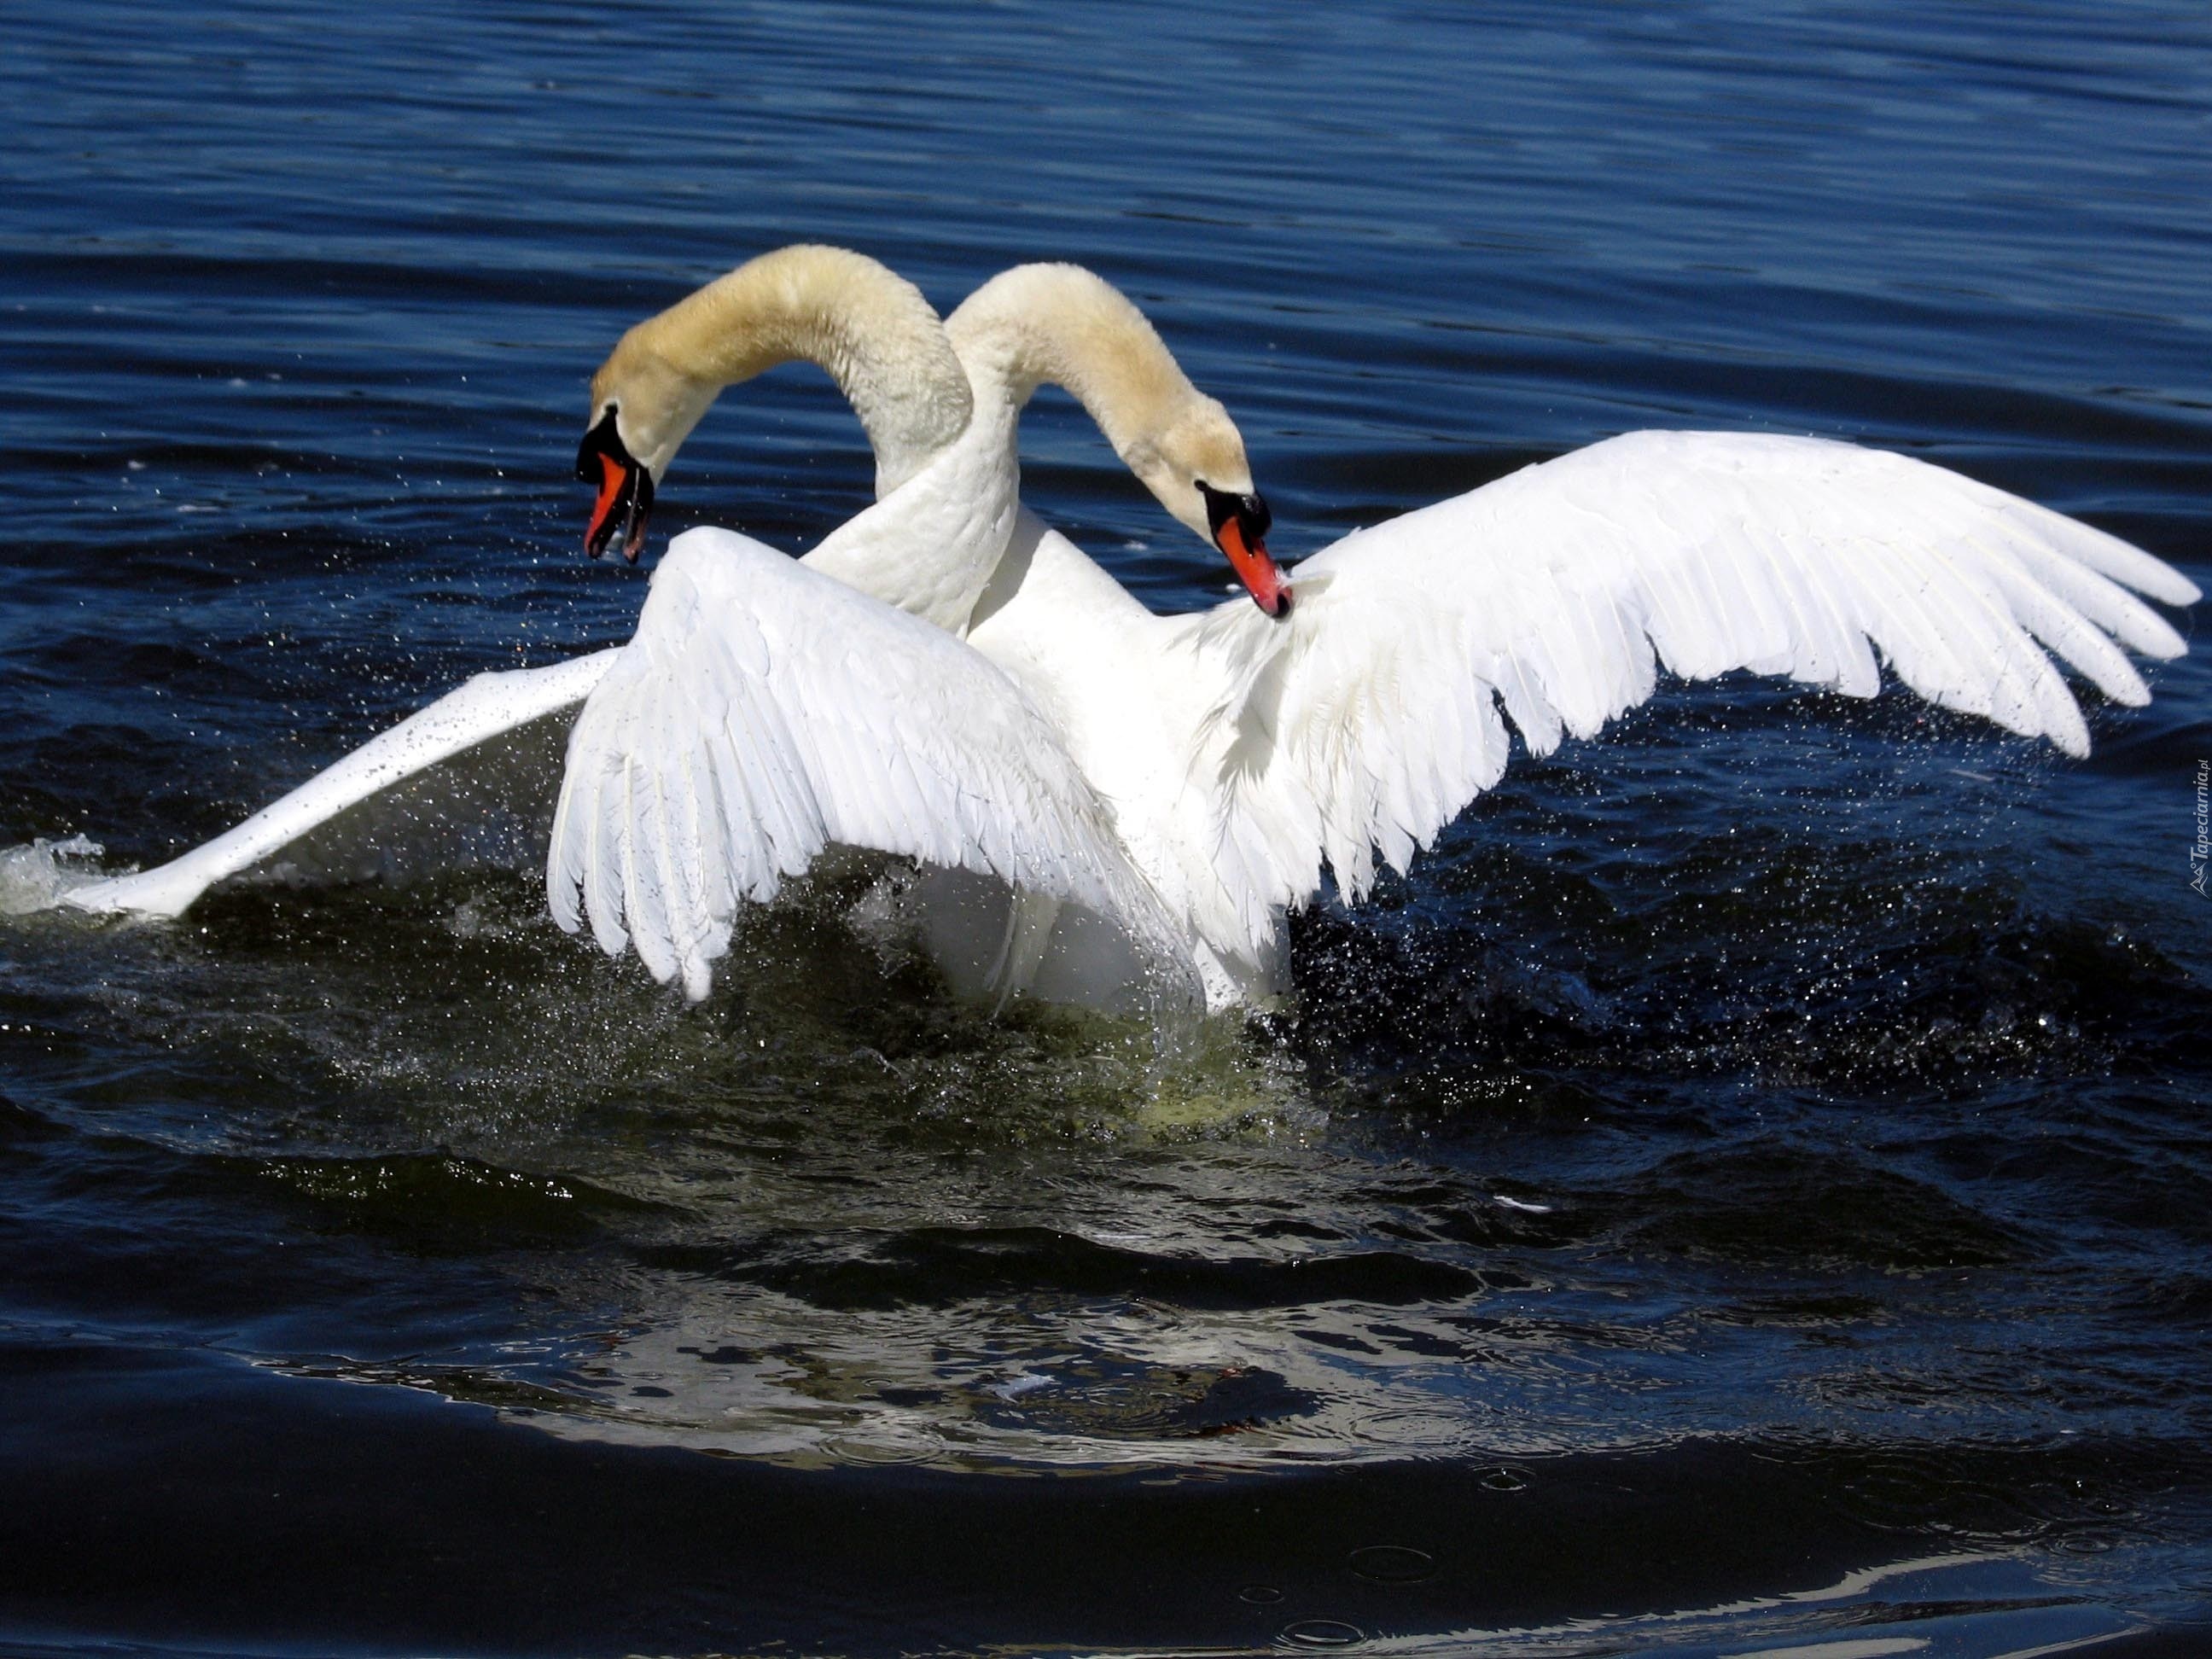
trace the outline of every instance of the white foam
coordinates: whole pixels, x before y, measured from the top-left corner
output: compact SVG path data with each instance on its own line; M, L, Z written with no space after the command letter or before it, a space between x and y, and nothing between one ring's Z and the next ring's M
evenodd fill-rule
M28 844L0 848L0 916L26 915L53 908L70 891L102 878L100 872L83 866L103 853L103 847L81 834L57 842L37 837Z
M1547 1214L1553 1212L1554 1206L1547 1204L1522 1200L1504 1194L1492 1194L1494 1202L1507 1209L1534 1214Z

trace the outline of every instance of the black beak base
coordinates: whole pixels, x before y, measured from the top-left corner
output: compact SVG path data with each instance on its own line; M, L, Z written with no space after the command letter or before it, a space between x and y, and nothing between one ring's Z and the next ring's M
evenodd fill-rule
M1224 524L1233 519L1248 546L1262 546L1272 525L1272 514L1263 497L1255 492L1243 495L1218 490L1200 481L1197 485L1206 508L1209 528L1218 544Z

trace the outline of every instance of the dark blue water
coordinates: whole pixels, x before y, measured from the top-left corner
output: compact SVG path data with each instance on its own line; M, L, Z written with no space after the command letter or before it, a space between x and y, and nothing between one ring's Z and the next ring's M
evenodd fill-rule
M1161 1075L1146 1045L1027 1012L986 1023L803 903L751 927L714 1000L693 1010L553 928L527 872L379 890L228 896L173 927L0 920L0 1645L9 1651L889 1652L1376 1646L1448 1653L2014 1653L2075 1642L2133 1656L2212 1650L2212 913L2187 881L2197 768L2212 757L2212 653L2201 640L2140 713L2094 706L2094 757L2075 764L1893 695L1869 706L1746 682L1668 690L1604 738L1516 769L1404 883L1297 929L1298 1006ZM1171 7L79 4L11 12L0 68L0 441L13 565L0 616L0 845L90 834L112 866L157 860L217 830L466 674L624 638L641 574L584 562L572 461L588 373L627 324L756 252L801 238L860 246L951 306L1006 264L1073 258L1123 284L1245 430L1285 554L1623 428L1675 424L1819 433L1907 450L2087 518L2212 577L2212 21L2197 4ZM867 499L860 432L818 373L790 369L726 398L664 489L657 530L725 522L802 548ZM1227 579L1056 396L1025 427L1027 498L1163 608L1210 602Z

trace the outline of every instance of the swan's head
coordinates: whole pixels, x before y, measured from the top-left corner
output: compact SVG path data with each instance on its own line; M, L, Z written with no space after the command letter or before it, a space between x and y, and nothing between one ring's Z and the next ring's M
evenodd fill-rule
M1034 264L1003 271L969 297L945 325L970 373L998 380L1017 409L1041 383L1063 386L1089 410L1123 460L1174 517L1220 549L1262 611L1275 618L1288 615L1291 593L1264 545L1270 515L1254 486L1242 436L1220 403L1196 390L1139 308L1093 271L1066 264Z
M620 532L625 557L635 563L642 548L656 483L681 444L713 401L719 388L710 381L682 372L638 337L639 329L632 329L592 378L591 422L578 453L577 477L597 489L597 499L585 538L587 553L596 559Z
M1173 516L1218 548L1261 610L1273 617L1286 617L1291 605L1291 588L1264 545L1272 514L1254 486L1242 435L1219 401L1194 392L1174 416L1155 431L1133 437L1122 447L1123 459Z
M811 361L828 371L851 401L878 455L879 479L895 483L915 473L967 430L973 408L968 380L935 312L918 290L871 258L847 250L799 243L758 256L629 329L592 378L587 432L579 453L578 474L599 492L585 544L595 557L620 534L629 558L638 556L654 490L680 447L721 390L789 361Z

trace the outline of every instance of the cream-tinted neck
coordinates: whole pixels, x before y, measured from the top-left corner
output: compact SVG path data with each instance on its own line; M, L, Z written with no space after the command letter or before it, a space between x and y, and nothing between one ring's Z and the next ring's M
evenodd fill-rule
M878 460L878 493L887 493L918 471L966 428L973 408L968 380L934 311L915 287L867 256L830 246L796 244L755 258L629 331L592 380L593 419L611 399L619 405L622 432L635 457L659 475L720 390L789 360L812 361L830 374L862 422Z
M1082 266L1040 263L1008 269L975 291L945 325L954 347L971 370L985 370L1018 408L1047 382L1066 388L1091 415L1119 453L1170 426L1200 396L1142 313L1111 285Z
M1207 514L1195 483L1240 495L1253 488L1242 438L1220 404L1194 388L1143 313L1122 295L1091 271L1069 264L1032 264L1006 270L975 291L946 321L946 331L972 379L978 398L1001 395L1017 410L1045 382L1060 386L1078 398L1128 466L1174 515L1203 537L1211 535Z

